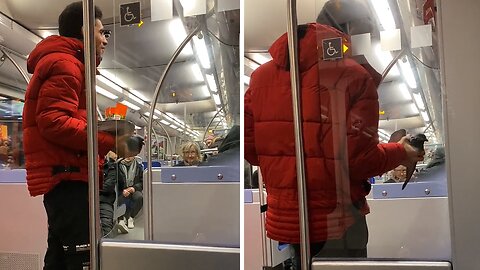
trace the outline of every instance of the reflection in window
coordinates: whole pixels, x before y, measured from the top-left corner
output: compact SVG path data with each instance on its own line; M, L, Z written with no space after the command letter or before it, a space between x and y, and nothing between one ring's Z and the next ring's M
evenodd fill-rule
M22 140L23 141L22 125L21 121L24 102L18 100L2 97L0 100L0 169L11 169L24 168L24 160Z

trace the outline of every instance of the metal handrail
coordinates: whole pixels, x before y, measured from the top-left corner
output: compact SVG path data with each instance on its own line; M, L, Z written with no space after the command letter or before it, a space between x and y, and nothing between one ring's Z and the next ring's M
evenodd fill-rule
M150 108L150 113L148 122L147 137L147 141L146 145L147 147L147 175L146 180L144 184L145 209L146 214L145 227L145 240L153 240L153 213L152 190L152 180L153 176L152 171L151 146L151 131L153 127L153 118L157 100L159 96L161 88L171 67L178 56L183 49L190 41L197 32L202 28L198 25L185 39L179 46L173 55L166 67L160 79L157 84L154 95L152 99L152 104Z
M403 48L392 60L387 66L383 72L382 74L382 78L379 84L381 84L384 80L388 74L389 72L397 62L406 52L406 48Z
M203 138L202 137L202 142L206 141L205 140L205 137L208 132L208 130L213 121L221 111L224 111L224 113L225 115L226 113L224 110L225 106L224 104L215 114L212 118L209 123L206 127L204 131Z
M302 269L310 270L310 258L308 217L307 200L303 145L303 137L301 117L301 103L299 74L298 61L297 23L296 4L296 0L287 0L287 27L290 69L293 112L295 139L296 164L299 208L300 232L300 240Z
M0 48L0 50L12 63L20 73L26 82L28 84L30 81L30 79L26 72L22 69L19 65L4 49Z
M268 254L267 245L267 238L265 228L265 220L266 222L265 212L261 212L261 219L260 217L261 224L261 228L264 228L261 230L262 238L262 258L263 266L267 266L267 252ZM260 168L258 168L258 180L259 200L260 208L265 205L268 204L264 195L264 186L263 179Z

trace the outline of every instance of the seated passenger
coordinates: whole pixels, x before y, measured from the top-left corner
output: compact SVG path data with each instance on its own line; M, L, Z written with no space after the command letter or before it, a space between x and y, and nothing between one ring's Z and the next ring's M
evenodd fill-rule
M102 235L105 236L111 232L114 226L114 220L113 222L114 212L114 204L116 200L117 189L117 163L116 165L117 156L115 152L109 151L105 158L105 162L103 166L103 185L99 192L100 216L102 232Z
M259 178L258 174L259 170L255 170L252 175L252 179L251 188L254 189L258 189L259 187Z
M106 157L106 161L104 165L103 178L103 185L100 191L100 214L103 236L107 235L114 227L114 204L118 196L117 205L126 204L126 212L118 220L118 229L123 233L128 233L128 229L134 229L134 218L142 208L143 204L143 167L140 161L134 157L122 159L117 159L116 153L109 152ZM135 136L126 141L130 152L139 154L143 146L143 137Z
M415 178L415 182L422 182L443 181L445 184L446 182L445 151L443 146L439 146L434 150L431 160L427 164L425 168L418 173L417 173Z
M118 164L119 171L118 176L118 181L119 189L121 192L121 196L119 196L119 205L125 203L126 207L126 211L124 215L119 218L119 224L123 229L125 226L125 222L127 222L127 226L130 230L134 228L134 219L141 209L143 205L143 166L140 159L133 157L129 157L120 161ZM121 229L123 233L125 231Z
M244 189L257 189L259 188L258 175L258 170L251 172L249 167L253 167L245 163L244 168Z
M394 183L405 182L406 178L406 167L402 165L401 165L392 170L391 173L391 178L384 182L385 183Z
M218 154L209 157L207 161L200 163L199 166L229 166L229 171L234 175L236 179L240 179L240 128L237 124L230 129L230 130L221 144L218 148Z
M8 140L7 139L3 139L0 144L0 163L4 168L8 168L10 163L9 163L8 159L10 151L11 152L10 148L10 144Z
M429 162L426 167L427 169L430 168L441 165L445 163L445 151L443 146L441 147L436 148L433 154L432 158Z
M240 129L239 125L234 125L230 130L221 144L218 148L218 154L213 156L209 157L207 161L200 164L200 166L227 165L231 165L229 164L235 165L239 167L240 157Z
M212 135L209 135L205 141L204 143L205 143L206 148L213 148L213 146L212 146L215 142L216 141L216 137Z
M199 146L194 142L188 142L181 146L181 154L182 161L181 161L174 166L195 166L199 164L202 160L202 159Z

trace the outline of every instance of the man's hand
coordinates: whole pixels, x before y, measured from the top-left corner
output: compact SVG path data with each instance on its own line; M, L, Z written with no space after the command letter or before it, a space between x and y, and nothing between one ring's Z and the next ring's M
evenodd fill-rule
M424 159L425 151L420 152L410 145L410 139L408 135L403 137L402 137L398 143L402 144L406 152L406 159L400 164L406 166L410 164L415 163Z
M115 161L117 158L117 154L111 151L109 151L106 156L108 159Z

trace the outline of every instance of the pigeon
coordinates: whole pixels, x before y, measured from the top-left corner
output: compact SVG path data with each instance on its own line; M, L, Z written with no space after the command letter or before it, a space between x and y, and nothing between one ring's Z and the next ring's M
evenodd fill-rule
M414 149L420 153L424 153L424 143L428 140L424 134L417 134L409 139L409 143ZM413 162L409 164L406 164L406 171L407 169L406 179L402 186L403 191L410 180L416 167L417 162ZM407 133L405 129L401 129L396 131L391 135L389 142L397 142L401 140L401 138L407 135Z

